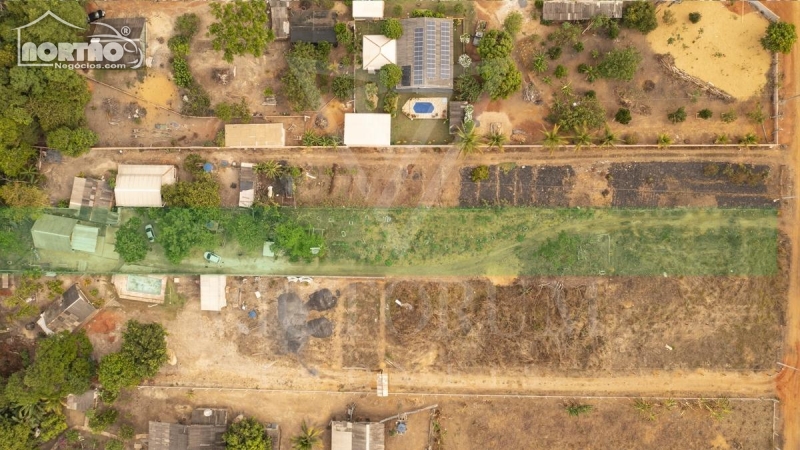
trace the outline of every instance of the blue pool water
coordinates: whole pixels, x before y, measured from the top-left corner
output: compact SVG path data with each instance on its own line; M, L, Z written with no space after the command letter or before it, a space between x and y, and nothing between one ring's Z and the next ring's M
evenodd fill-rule
M428 114L434 112L434 105L429 102L418 102L413 105L413 111L418 114Z

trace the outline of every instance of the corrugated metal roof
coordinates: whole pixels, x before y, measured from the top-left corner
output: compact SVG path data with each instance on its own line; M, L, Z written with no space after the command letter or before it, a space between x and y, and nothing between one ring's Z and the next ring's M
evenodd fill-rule
M71 246L72 250L80 251L90 253L95 253L96 249L99 232L99 228L77 224L74 228L72 233Z
M174 184L176 180L177 174L175 166L169 165L136 165L120 164L118 167L118 175L157 175L161 177L162 184Z
M617 19L622 17L623 7L623 1L591 0L554 0L544 2L542 16L544 20L563 21L573 21L588 20L597 15L602 14L608 17Z
M243 207L248 208L252 206L254 202L255 188L255 176L252 163L241 163L239 185L240 192L239 193L239 207Z
M228 411L227 409L217 408L195 408L191 414L191 423L194 425L213 425L222 426L227 425ZM206 416L206 411L210 411L210 415Z
M364 147L387 146L391 144L391 114L369 113L362 114L350 113L345 115L344 145L354 147Z
M354 19L383 18L384 16L384 1L372 0L356 0L352 2L352 15Z
M225 293L226 285L226 276L222 275L200 275L201 293L201 310L206 311L219 311L226 306L226 297Z
M142 175L126 174L117 176L115 191L116 204L119 206L140 207L159 207L163 206L161 191L162 184L160 175Z
M285 146L285 131L282 123L271 123L269 124L229 124L225 126L225 143L226 147L237 148L280 147Z
M48 250L68 252L72 252L71 237L72 233L78 221L74 219L44 214L36 221L31 230L32 237L34 242L34 247Z
M65 291L63 295L47 308L42 314L41 319L48 330L53 332L64 331L72 331L81 325L94 314L97 310L75 284Z
M383 423L358 422L357 423L347 422L331 422L332 435L331 440L331 450L385 450L385 427Z
M150 421L148 427L148 450L186 450L188 447L188 438L187 427L182 425Z

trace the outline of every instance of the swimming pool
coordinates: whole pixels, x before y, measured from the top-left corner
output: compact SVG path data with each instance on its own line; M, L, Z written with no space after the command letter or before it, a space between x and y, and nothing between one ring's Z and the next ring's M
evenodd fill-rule
M416 102L413 106L414 113L421 114L427 114L431 113L435 110L433 103L429 102Z

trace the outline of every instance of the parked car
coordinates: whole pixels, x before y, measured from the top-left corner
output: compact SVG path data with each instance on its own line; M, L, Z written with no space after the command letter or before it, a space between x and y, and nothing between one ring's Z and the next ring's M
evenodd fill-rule
M96 10L96 11L89 13L87 17L87 23L91 23L101 19L105 17L105 11L103 10Z
M221 261L221 257L212 252L211 252L206 251L203 256L206 261L213 263L220 263Z
M149 224L145 226L145 232L149 241L149 242L153 243L155 240L155 235L153 225Z

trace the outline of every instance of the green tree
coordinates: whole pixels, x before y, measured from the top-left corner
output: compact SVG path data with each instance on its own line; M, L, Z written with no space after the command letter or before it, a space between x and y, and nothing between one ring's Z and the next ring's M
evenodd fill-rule
M658 25L656 14L656 8L654 3L646 0L636 0L638 1L626 3L624 7L622 22L626 27L632 28L646 34L656 29Z
M106 443L104 450L124 450L124 443L121 441L116 439L112 439Z
M197 14L193 13L187 13L178 17L176 20L174 29L176 34L190 38L194 36L197 32L199 30L200 20Z
M470 173L470 177L471 181L476 183L479 182L484 181L489 179L489 167L485 165L481 165L472 169Z
M591 146L592 142L592 137L588 130L584 125L578 129L573 137L573 144L575 148L575 152L587 147Z
M5 206L13 208L24 208L28 209L32 208L37 210L49 206L49 198L46 192L37 186L25 183L17 182L10 182L0 187L0 198Z
M632 80L635 73L642 60L640 53L634 47L628 47L623 49L615 49L608 52L597 66L598 72L602 77L612 79L628 81Z
M118 395L122 388L133 386L137 385L142 379L137 376L133 361L126 353L118 352L105 356L101 361L98 370L98 379L103 389L103 399L107 402L113 401Z
M27 144L22 144L16 148L0 147L0 170L6 177L13 178L17 178L24 172L26 168L32 167L32 162L38 153L37 151Z
M115 423L119 414L115 408L105 408L101 411L93 410L87 411L88 424L93 432L98 433L105 431L107 428Z
M668 118L671 122L675 124L680 123L685 121L687 116L684 107L680 107L675 111L668 114Z
M458 128L456 135L458 140L457 143L460 153L465 156L470 155L480 150L479 143L479 139L473 122L469 122Z
M604 148L609 148L614 147L618 140L617 136L609 129L606 125L604 133L600 137L598 145Z
M509 57L492 60L481 63L478 68L478 72L482 79L484 89L493 100L500 99L504 99L520 89L522 81L522 77L513 60Z
M224 434L222 438L226 445L226 450L272 450L272 445L271 440L266 435L265 427L259 422L252 418L246 418L232 424Z
M701 13L697 12L693 12L689 14L689 19L691 23L696 24L700 21L702 16Z
M767 28L765 36L761 40L761 45L767 50L776 53L790 53L792 47L797 40L797 35L795 25L791 23L783 22L771 22Z
M390 39L399 39L403 34L403 30L400 20L391 18L383 21L381 28L381 33L385 36Z
M15 381L10 380L5 390L6 400L21 405L31 405L40 400L59 400L71 393L80 394L89 389L91 379L94 373L94 365L91 358L92 346L83 331L72 334L67 332L57 333L39 341L35 354L33 364L23 371Z
M398 84L399 84L402 78L402 71L398 65L394 64L385 64L379 71L379 79L382 85L388 89L392 89Z
M7 450L29 450L37 447L31 440L31 431L25 423L19 423L4 417L0 417L0 448Z
M265 0L252 0L246 1L236 0L230 3L210 3L211 13L216 20L209 28L208 35L211 39L214 50L223 52L223 59L229 63L233 62L235 56L242 56L248 54L259 58L264 52L268 44L274 40L274 35L269 23L268 8Z
M311 248L320 248L319 257L324 256L325 251L324 240L321 235L315 233L307 227L290 220L287 220L275 227L275 246L284 250L291 261L297 261L301 260L310 261L312 256Z
M566 139L559 134L560 130L559 124L553 125L552 132L545 129L542 130L544 135L543 142L543 146L551 151L551 152L557 148L565 144L566 143Z
M698 112L698 116L701 118L706 120L709 119L713 116L713 112L709 109L703 109Z
M562 54L562 48L559 46L555 46L548 49L547 52L548 57L552 60L556 60L559 59Z
M205 225L209 220L213 220L214 216L210 210L202 208L169 208L160 213L159 228L159 242L164 249L167 259L174 264L178 264L187 256L193 248L203 246L211 246L216 242L214 236Z
M121 226L115 235L115 245L114 249L126 263L135 263L141 261L145 258L149 248L148 241L144 232L143 225L141 219L137 217L133 217Z
M507 33L513 37L517 35L521 30L523 21L523 17L521 13L517 11L513 11L507 15L503 23L503 28Z
M48 133L47 138L48 147L53 148L60 151L67 156L79 156L89 151L98 141L98 135L89 129L84 127L73 129L63 127Z
M9 29L28 24L49 10L65 21L81 28L86 28L86 14L80 2L68 2L57 0L30 0L23 2L12 2L5 6L4 21ZM25 29L26 38L33 42L39 43L46 42L80 42L75 40L80 30L65 26L53 26L51 22L44 21Z
M123 335L121 353L126 356L132 361L135 374L142 379L151 378L156 374L163 364L167 362L166 333L162 325L157 323L150 323L144 324L134 320L129 320Z
M185 58L189 54L190 48L190 40L187 36L181 35L176 35L169 39L168 43L168 47L172 53L174 57Z
M222 102L217 104L214 108L214 112L217 118L218 118L224 122L230 121L233 117L233 107L230 103Z
M288 68L282 79L283 85L283 92L296 112L316 110L320 102L321 94L316 82L317 74L317 54L313 43L298 42L294 44L287 58Z
M632 119L631 113L629 109L625 108L620 108L615 115L615 120L619 123L626 125L629 124Z
M218 207L221 203L221 199L219 186L216 180L209 174L205 174L198 175L197 179L191 182L181 181L171 185L162 186L162 197L164 202L167 206L196 208L203 207Z
M315 427L307 425L306 421L304 420L301 426L301 434L291 438L292 448L294 450L312 450L321 444L321 438L322 430Z
M339 100L344 101L352 100L353 93L355 86L355 81L353 77L346 75L341 75L334 78L332 82L332 92Z
M477 51L482 60L486 61L504 59L510 55L513 49L513 38L507 32L498 30L489 30L481 40L478 46Z
M477 101L483 91L483 86L480 80L474 76L467 73L463 73L456 78L454 83L455 97L456 100L470 102L468 103L473 103Z

